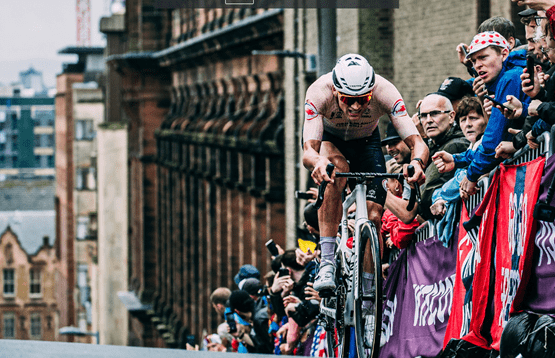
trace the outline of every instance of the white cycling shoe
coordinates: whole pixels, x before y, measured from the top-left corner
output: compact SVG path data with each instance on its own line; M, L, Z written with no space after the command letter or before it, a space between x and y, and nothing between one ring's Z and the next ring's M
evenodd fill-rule
M335 291L336 287L335 282L335 265L328 261L323 261L319 269L319 271L314 282L313 287L316 291L320 292L331 292Z

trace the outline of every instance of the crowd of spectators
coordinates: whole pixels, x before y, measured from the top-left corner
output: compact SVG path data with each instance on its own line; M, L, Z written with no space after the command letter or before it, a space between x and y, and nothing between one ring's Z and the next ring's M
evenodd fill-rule
M553 36L555 1L548 0L538 1L527 0L518 2L534 7L519 12L521 22L525 27L527 44L521 45L519 39L515 38L515 24L501 17L494 17L481 24L476 35L469 44L460 43L453 54L468 68L469 78L448 77L437 89L418 102L413 120L429 147L430 157L425 171L426 179L421 188L422 202L409 212L406 208L410 189L407 184L390 178L385 184L388 190L381 230L385 248L405 248L412 242L415 229L426 220L436 220L438 238L447 246L453 239L454 226L458 221L461 200L475 194L477 190L476 184L481 176L488 175L502 160L511 156L526 144L533 148L537 145L535 139L555 123L554 88L555 40ZM221 322L216 333L203 337L201 349L221 351L316 356L325 355L324 332L318 321L320 296L311 286L318 268L319 253L317 249L318 227L317 213L310 200L305 209L304 237L299 242L307 241L310 245L300 245L298 249L284 250L277 245L278 255L272 256L271 270L262 276L258 268L251 265L243 265L235 277L235 288L217 288L209 298ZM382 144L389 156L387 172L401 172L402 166L410 161L410 150L390 124ZM526 66L526 54L534 59L534 74L528 73ZM310 188L309 192L316 198L316 188ZM491 98L506 105L492 103Z

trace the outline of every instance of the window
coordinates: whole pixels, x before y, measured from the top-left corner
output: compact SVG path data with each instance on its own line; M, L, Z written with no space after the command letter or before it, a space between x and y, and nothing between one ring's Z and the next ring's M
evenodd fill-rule
M92 120L76 120L75 125L75 140L91 140L94 138L95 134Z
M92 167L83 167L81 168L76 168L76 189L81 190L92 190L96 189L96 184L95 169Z
M11 338L16 338L15 331L15 314L11 312L5 312L3 315L3 337L4 339Z
M30 295L33 296L40 296L41 294L41 273L40 269L34 268L30 270Z
M30 319L30 334L31 338L36 339L40 339L41 337L41 318L40 313L32 313Z
M87 237L88 228L89 224L89 217L80 217L77 219L77 223L76 236L77 240L85 240Z
M13 269L4 269L3 272L3 288L4 296L14 296L15 294L15 270Z

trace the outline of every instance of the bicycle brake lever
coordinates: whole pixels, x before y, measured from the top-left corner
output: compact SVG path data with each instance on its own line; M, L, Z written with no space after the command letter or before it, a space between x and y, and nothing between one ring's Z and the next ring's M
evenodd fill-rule
M314 203L314 207L318 210L321 206L323 202L324 198L324 194L328 181L323 181L320 185L318 191L318 196L316 202ZM334 169L334 165L331 163L329 163L326 168L326 172L330 178L332 174Z

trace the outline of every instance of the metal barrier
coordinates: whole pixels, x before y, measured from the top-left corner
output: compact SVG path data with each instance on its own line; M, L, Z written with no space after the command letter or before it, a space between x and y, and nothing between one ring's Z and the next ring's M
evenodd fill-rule
M515 165L525 163L533 160L544 154L548 158L553 152L552 142L551 140L554 129L552 129L552 133L545 132L540 135L537 139L539 143L539 147L535 149L532 149L527 145L516 152L513 157L508 159L504 161L504 164L510 165L514 164ZM495 170L491 172L493 173Z
M490 178L488 177L483 177L478 181L477 186L479 188L478 192L474 195L470 196L468 200L465 203L467 210L469 214L481 203L489 186Z
M415 231L415 234L416 238L415 242L419 242L424 241L431 237L435 236L436 232L435 227L436 224L435 221L429 220L420 225Z

